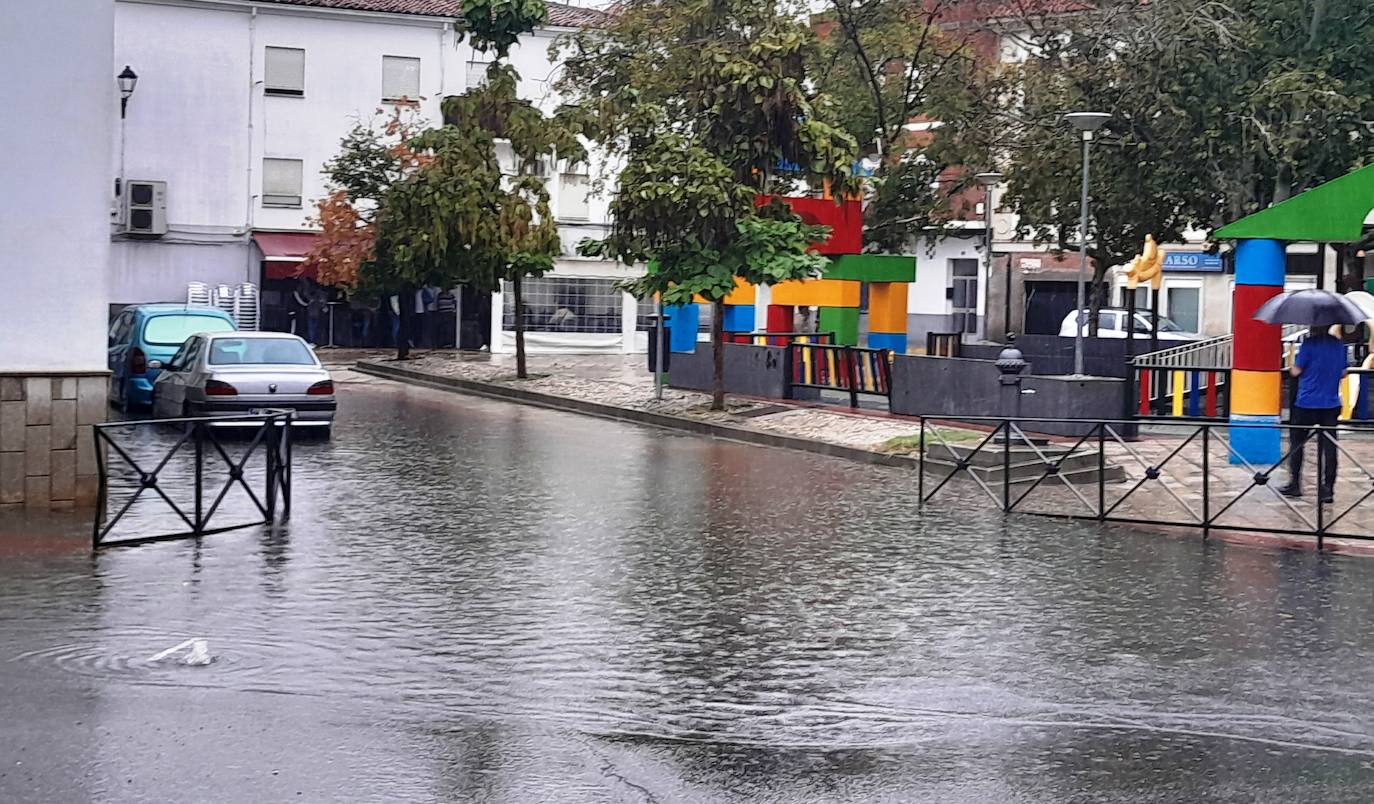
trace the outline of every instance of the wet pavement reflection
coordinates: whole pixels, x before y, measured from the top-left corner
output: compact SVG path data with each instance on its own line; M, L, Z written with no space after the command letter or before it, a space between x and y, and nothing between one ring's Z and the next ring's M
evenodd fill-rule
M1374 790L1374 562L1358 559L1262 551L949 506L917 515L911 477L902 471L658 431L378 382L345 384L334 440L299 445L291 525L90 554L87 535L36 534L9 520L0 530L0 801L164 801L975 802L1370 801ZM212 664L148 663L149 657L193 636L208 640Z

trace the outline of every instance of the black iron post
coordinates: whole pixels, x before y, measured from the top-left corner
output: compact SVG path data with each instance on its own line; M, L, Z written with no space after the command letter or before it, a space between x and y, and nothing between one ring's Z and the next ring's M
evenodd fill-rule
M1323 491L1325 482L1323 460L1324 442L1327 437L1325 429L1322 425L1316 425L1308 432L1316 434L1316 445L1314 458L1316 465L1317 495L1317 510L1316 514L1317 524L1317 546L1319 551L1323 549L1325 530L1325 506L1323 502ZM1308 442L1314 440L1309 435Z
M1012 428L1011 421L1009 420L1003 423L1003 509L1004 513L1009 513L1011 509L1011 496L1010 491L1011 479L1010 475L1011 469L1011 450Z
M1160 305L1161 289L1157 287L1153 287L1151 293L1151 333L1150 350L1152 353L1158 351L1158 332L1160 312Z
M203 535L204 528L203 503L203 463L204 463L202 422L191 421L194 452L194 531L197 536Z
M1202 425L1203 433L1202 476L1203 474L1202 497L1203 527L1203 540L1209 539L1211 526L1210 503L1210 424Z
M1098 474L1097 478L1098 494L1098 522L1105 521L1105 435L1107 426L1107 422L1098 422Z
M851 408L859 408L857 382L858 375L856 363L857 355L856 351L850 347L845 347L841 354L846 367L847 381L849 388L850 404Z
M925 460L927 447L926 418L921 416L920 421L920 436L918 460L918 507L923 507L925 502L925 472L926 464Z

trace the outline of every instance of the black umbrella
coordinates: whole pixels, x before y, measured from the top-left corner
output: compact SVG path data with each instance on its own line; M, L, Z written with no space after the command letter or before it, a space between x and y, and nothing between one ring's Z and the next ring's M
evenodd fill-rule
M1362 323L1368 316L1358 305L1341 295L1330 291L1314 289L1308 289L1282 293L1263 304L1255 314L1254 319L1273 324L1297 324L1313 326L1350 325Z

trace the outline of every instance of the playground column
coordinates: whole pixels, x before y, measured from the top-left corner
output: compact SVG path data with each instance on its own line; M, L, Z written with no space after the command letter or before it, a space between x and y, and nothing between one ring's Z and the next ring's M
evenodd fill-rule
M695 352L700 322L700 312L696 303L680 305L670 305L662 308L669 327L670 343L670 351L684 353Z
M903 282L872 282L869 287L869 324L868 347L873 348L886 348L903 355L907 348L908 285Z
M1254 314L1263 303L1282 292L1285 278L1285 247L1279 240L1240 240L1236 247L1235 265L1233 365L1229 393L1231 423L1249 426L1230 428L1231 464L1246 462L1256 465L1277 463L1282 454L1280 423L1282 379L1281 327L1254 320Z

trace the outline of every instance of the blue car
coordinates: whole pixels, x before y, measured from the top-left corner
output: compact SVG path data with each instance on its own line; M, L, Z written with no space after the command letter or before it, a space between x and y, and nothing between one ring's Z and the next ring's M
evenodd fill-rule
M108 359L111 376L110 400L115 406L130 410L145 410L151 408L153 383L163 364L173 356L184 342L193 334L236 331L237 327L230 315L218 309L177 304L147 304L127 307L116 317L109 330Z

